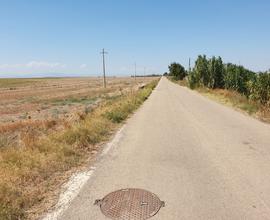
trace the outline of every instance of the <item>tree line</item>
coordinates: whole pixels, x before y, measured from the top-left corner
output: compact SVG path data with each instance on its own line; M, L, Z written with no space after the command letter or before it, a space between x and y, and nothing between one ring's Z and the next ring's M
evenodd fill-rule
M224 89L233 90L238 92L244 95L248 98L259 102L264 105L270 105L270 72L262 72L256 73L245 68L243 66L230 63L223 63L222 58L213 56L212 58L208 58L204 55L199 55L195 62L195 66L189 71L185 70L185 69L181 64L177 63L171 63L169 66L169 71L168 75L173 77L176 80L180 80L187 79L189 87L193 89L199 87L205 87L213 89Z

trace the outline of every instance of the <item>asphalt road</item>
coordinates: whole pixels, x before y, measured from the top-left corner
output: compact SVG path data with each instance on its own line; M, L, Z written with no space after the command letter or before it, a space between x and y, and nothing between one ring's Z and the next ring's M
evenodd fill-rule
M150 97L144 104L128 121L122 132L120 141L96 164L97 168L90 179L60 218L62 220L74 219L87 220L107 220L101 213L99 207L92 204L96 199L101 198L110 192L123 188L140 188L149 190L157 195L166 202L166 207L161 209L157 215L151 219L155 220L208 219L270 219L270 126L234 110L214 102L188 89L169 82L166 78L162 78L159 84Z

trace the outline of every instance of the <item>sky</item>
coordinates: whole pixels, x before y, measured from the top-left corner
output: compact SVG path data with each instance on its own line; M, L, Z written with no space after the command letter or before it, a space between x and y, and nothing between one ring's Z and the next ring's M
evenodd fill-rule
M134 74L135 61L137 66L137 74L143 74L145 69L146 74L164 73L171 62L178 62L187 68L190 57L192 66L198 54L205 54L209 57L214 56L221 56L224 62L230 62L243 65L254 71L264 71L270 69L270 0L264 0L127 0L0 0L0 77L68 76L96 76L102 74L102 58L100 53L103 47L108 53L106 57L106 64L107 74L113 76Z

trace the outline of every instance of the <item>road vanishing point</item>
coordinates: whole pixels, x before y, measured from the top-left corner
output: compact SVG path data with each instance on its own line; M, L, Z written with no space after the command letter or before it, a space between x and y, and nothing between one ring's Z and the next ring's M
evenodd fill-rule
M101 212L98 206L93 206L94 200L103 198L108 193L125 188L136 188L143 189L153 192L167 204L151 219L156 220L236 219L270 219L270 125L266 124L233 109L214 102L187 88L177 85L162 77L158 85L149 98L142 106L127 122L121 132L121 138L96 165L96 170L67 208L58 219L65 220L103 220L107 219Z

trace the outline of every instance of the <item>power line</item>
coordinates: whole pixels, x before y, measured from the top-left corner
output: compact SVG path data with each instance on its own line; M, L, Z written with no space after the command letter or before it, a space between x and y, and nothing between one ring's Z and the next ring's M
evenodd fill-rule
M103 52L101 52L103 60L103 85L105 89L106 87L106 76L105 61L105 54L109 54L106 52L105 53L104 47L102 51Z

